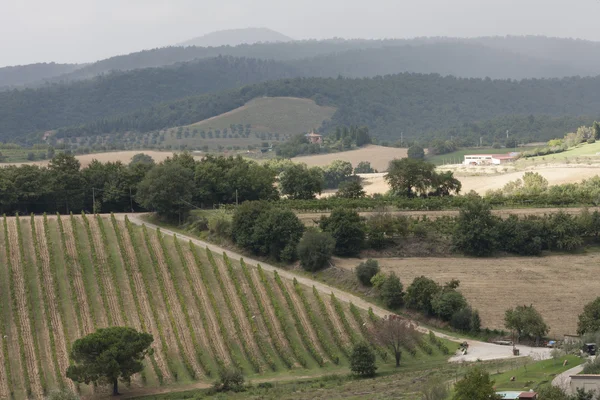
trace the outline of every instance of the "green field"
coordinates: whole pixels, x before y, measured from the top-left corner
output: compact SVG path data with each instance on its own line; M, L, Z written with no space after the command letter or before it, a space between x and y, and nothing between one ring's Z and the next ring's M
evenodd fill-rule
M45 145L43 148L35 147L37 148L14 148L6 149L0 148L0 163L8 163L23 162L38 161L43 160L47 156L46 151ZM34 154L34 159L32 160L28 158L30 152Z
M437 165L454 164L463 163L465 155L482 154L506 154L514 151L514 149L483 147L485 148L465 148L457 150L457 151L441 155L427 156L426 160ZM533 147L529 147L518 147L516 151L520 152L532 149Z
M579 157L583 157L587 158L590 157L599 156L600 150L600 141L590 144L585 142L578 145L563 152L559 153L546 155L542 156L532 157L528 158L527 161L532 161L536 162L543 161L564 161L568 159L572 160Z
M520 390L525 391L532 389L536 390L540 386L547 385L553 380L555 376L584 362L583 358L573 355L569 355L556 358L522 365L517 368L498 374L491 374L491 378L495 381L496 390L516 391ZM569 363L565 366L562 366L565 360ZM515 377L515 381L511 381L511 377Z

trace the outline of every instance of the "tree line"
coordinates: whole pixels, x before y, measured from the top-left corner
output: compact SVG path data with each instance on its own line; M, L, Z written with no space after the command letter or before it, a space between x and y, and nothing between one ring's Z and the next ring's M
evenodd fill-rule
M516 115L514 109L519 109L519 115L530 115L543 120L547 117L557 118L561 131L576 129L582 122L591 123L598 114L600 78L566 78L554 80L538 80L507 81L483 79L463 79L447 76L404 73L365 79L331 78L290 78L260 83L236 89L223 90L248 83L294 75L266 61L221 59L203 61L212 78L198 80L198 85L212 93L193 97L187 87L198 88L195 83L178 77L176 73L170 73L172 84L166 91L179 99L159 98L154 86L147 96L130 89L121 96L114 91L129 87L127 82L157 81L156 72L143 70L130 72L135 76L123 75L123 84L114 87L108 82L97 91L81 90L68 96L71 87L63 87L0 93L0 133L5 140L59 128L60 137L93 135L133 131L148 132L189 124L230 111L257 97L268 96L288 96L314 99L320 105L336 106L337 112L321 129L327 133L339 126L366 126L378 140L399 140L400 132L412 139L439 137L446 139L456 131L461 133L463 124L494 120L494 134L501 135L509 128L515 137L535 137L546 140L544 129L532 130L523 118L516 128L511 120L497 119ZM78 84L93 87L109 77ZM215 78L227 75L223 89L215 87L221 80ZM466 137L471 141L477 132L473 132ZM580 98L584 97L588 100L581 105ZM176 94L179 86L183 92Z

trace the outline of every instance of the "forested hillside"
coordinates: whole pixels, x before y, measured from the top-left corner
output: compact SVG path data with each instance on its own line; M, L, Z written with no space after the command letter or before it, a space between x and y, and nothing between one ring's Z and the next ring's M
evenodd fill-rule
M82 65L74 64L39 63L35 64L15 66L11 66L0 68L0 90L14 86L26 85L42 81L46 79L69 73L82 67Z
M0 138L13 139L22 134L43 131L63 126L79 124L114 115L149 107L157 103L203 93L223 90L272 79L279 79L296 75L290 67L277 62L252 59L225 57L219 57L160 69L150 68L136 71L115 73L86 81L81 81L66 85L53 85L37 89L17 90L0 93Z
M301 78L267 82L221 93L198 96L163 104L137 112L99 120L81 127L60 130L60 136L80 136L114 132L137 131L145 132L193 123L231 110L254 98L262 96L288 96L315 99L318 104L338 107L329 125L322 128L326 131L331 126L345 125L368 126L372 134L379 139L397 139L403 131L405 138L416 138L452 128L461 124L488 120L504 116L517 115L526 117L530 115L544 115L556 117L576 117L581 116L598 117L600 106L600 78L567 78L559 80L534 80L512 81L481 79L461 79L433 74L427 75L406 73L369 79L319 78ZM516 135L522 135L527 132L512 132Z
M51 79L56 82L85 79L117 70L123 71L151 67L158 67L205 58L210 58L223 55L285 61L325 56L334 57L341 55L335 62L341 62L350 59L351 63L339 67L343 74L350 76L369 76L407 71L426 73L435 72L442 74L451 73L459 76L503 78L546 77L559 77L573 75L600 75L600 44L588 41L532 36L510 36L506 37L485 37L468 39L440 37L404 39L368 40L357 39L347 40L342 39L294 41L290 42L245 44L239 46L199 47L169 47L149 50L113 57L67 71L41 74L35 79L27 78L28 70L39 65L13 67L11 82L0 83L0 87L8 85L15 85L24 80L29 83ZM385 63L400 61L399 68L392 70L379 66L369 58L374 56L381 62L382 53L358 52L358 50L396 48L392 61L386 59ZM320 64L318 59L316 65L325 69L317 69L316 76L329 76L328 64ZM495 66L492 60L499 60L508 70ZM358 70L352 64L362 65ZM466 60L461 63L461 58L467 56ZM348 51L354 51L346 55L341 54ZM473 54L465 53L466 48ZM357 59L358 54L365 56ZM442 52L436 55L435 50ZM455 47L460 44L465 47ZM444 65L450 61L450 66Z

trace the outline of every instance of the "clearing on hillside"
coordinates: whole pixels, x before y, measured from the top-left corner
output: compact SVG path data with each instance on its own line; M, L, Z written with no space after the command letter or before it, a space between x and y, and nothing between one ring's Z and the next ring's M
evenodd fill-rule
M482 320L482 326L490 328L504 329L504 314L506 309L521 305L533 304L540 312L550 328L550 336L560 339L564 334L575 334L577 327L577 317L583 311L583 306L598 296L598 285L595 279L600 254L594 253L586 255L562 255L539 257L504 257L480 259L461 257L429 258L381 258L377 260L384 271L394 271L406 287L417 277L422 275L442 283L455 279L460 280L460 290L474 308L479 310ZM334 265L348 269L354 268L361 260L337 259Z
M322 167L328 165L335 160L341 160L350 162L355 168L360 161L367 161L371 163L371 167L381 172L387 170L389 162L394 159L407 157L407 149L403 148L397 148L374 145L368 145L359 149L342 152L314 155L296 157L292 159L295 162L307 164L309 167L318 166Z
M320 127L323 121L331 118L337 109L332 107L320 106L310 99L287 97L264 97L251 100L243 106L223 114L189 125L191 129L195 128L206 131L218 129L222 131L238 124L245 126L249 124L252 132L290 135L307 132Z
M40 399L53 389L68 387L86 396L96 393L108 393L110 388L75 385L64 375L69 362L68 351L75 340L104 326L130 326L153 335L155 353L147 358L145 371L134 378L131 389L213 381L221 367L239 367L248 377L305 374L311 370L325 372L347 369L350 344L363 339L373 322L366 313L319 292L238 260L233 260L152 229L136 226L126 220L118 220L113 216L66 216L4 217L0 222L0 318L0 398ZM413 362L429 357L419 351ZM448 357L437 351L436 357Z

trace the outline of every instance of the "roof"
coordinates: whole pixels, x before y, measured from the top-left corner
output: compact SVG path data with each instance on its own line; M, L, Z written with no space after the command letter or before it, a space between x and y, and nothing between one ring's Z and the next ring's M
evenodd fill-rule
M490 157L498 159L510 159L515 158L515 155L507 154L468 154L464 156L467 157Z
M537 393L535 392L524 392L520 394L519 399L534 399L537 397Z
M306 136L311 137L322 137L322 135L314 133L315 132L311 132L311 133L306 134Z

